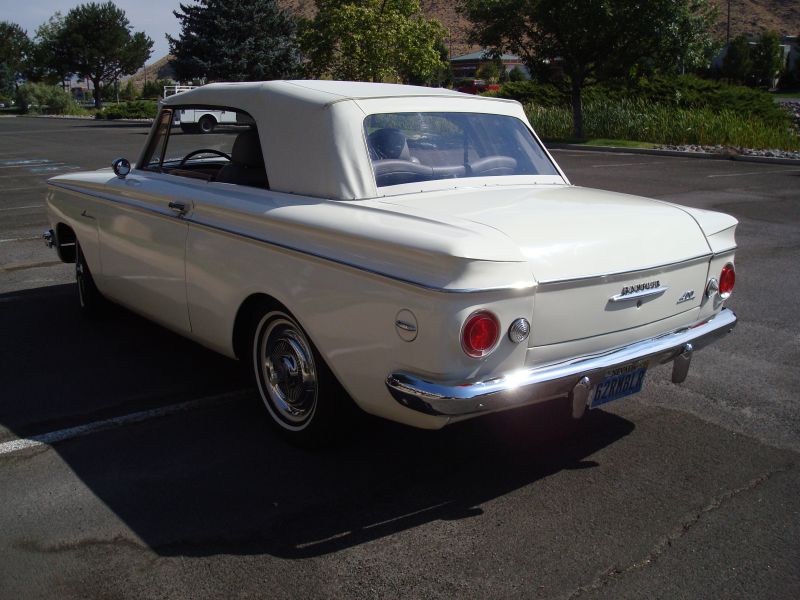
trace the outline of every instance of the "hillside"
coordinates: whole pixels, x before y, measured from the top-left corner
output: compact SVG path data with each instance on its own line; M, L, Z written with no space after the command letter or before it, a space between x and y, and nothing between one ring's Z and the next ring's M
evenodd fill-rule
M782 35L800 35L800 2L796 0L733 0L731 7L731 37L742 33L750 35L758 35L767 30L773 30ZM719 9L719 17L715 31L718 37L724 38L726 34L728 0L712 0Z
M767 30L774 30L783 35L800 35L800 0L732 0L731 21L731 35L735 36L741 33L757 35ZM455 11L459 0L420 0L425 14L438 19L450 33L450 38L447 42L452 56L457 56L478 49L467 41L470 22ZM309 17L314 14L315 5L313 0L279 0L279 4L300 16ZM716 37L723 40L726 34L728 0L710 0L719 8L719 16L714 31Z
M134 82L134 86L140 89L143 87L145 80L149 81L153 81L157 79L174 79L174 70L169 63L172 57L170 54L148 64L129 78L124 78L121 81L126 82L130 78Z
M735 36L741 33L757 35L767 30L774 30L783 35L800 35L800 0L733 0L731 15L731 35ZM437 18L451 35L446 42L451 56L457 56L479 49L468 42L469 21L456 12L457 0L420 0L424 11L430 17ZM313 0L278 0L279 4L299 16L308 17L314 15L315 5ZM147 80L171 78L174 74L168 63L168 57L164 57L147 66ZM726 34L728 0L711 0L719 7L719 16L714 31L716 37L723 40ZM143 68L132 77L136 86L142 87L145 77L145 72Z

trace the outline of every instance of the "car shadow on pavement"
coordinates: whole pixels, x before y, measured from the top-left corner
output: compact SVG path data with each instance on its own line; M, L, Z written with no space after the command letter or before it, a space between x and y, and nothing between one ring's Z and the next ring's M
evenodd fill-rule
M416 430L367 416L351 437L336 446L314 452L291 447L271 431L255 392L232 400L59 443L52 448L94 496L103 502L156 556L269 555L286 558L318 557L424 525L446 527L447 521L482 517L482 506L563 470L594 468L593 454L634 431L632 422L598 410L579 423L571 420L567 403L559 401L468 421L435 432ZM107 397L135 380L153 395L186 385L196 392L194 377L232 390L243 385L234 364L121 310L102 322L83 322L70 306L72 285L31 292L14 304L18 321L4 317L15 346L7 357L16 382L3 402L0 424L14 431L14 399L23 405L30 384L42 393L50 387L59 387L58 418L65 419L61 405L76 402L84 409L111 410ZM46 422L50 403L33 403Z
M79 312L75 285L68 284L0 294L0 330L3 334L3 342L0 346L0 369L4 390L0 397L0 425L20 436L28 436L102 419L249 386L238 364L166 330L121 308L112 306L105 317L90 320Z

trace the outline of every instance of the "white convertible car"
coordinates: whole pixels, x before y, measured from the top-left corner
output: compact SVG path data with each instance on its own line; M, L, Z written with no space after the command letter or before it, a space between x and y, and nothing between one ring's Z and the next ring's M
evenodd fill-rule
M641 390L647 369L671 361L673 382L684 381L694 351L727 334L737 322L734 313L722 306L734 287L734 217L649 199L573 186L541 143L518 103L422 87L326 81L210 84L166 99L136 165L118 158L111 169L58 176L50 180L47 204L52 229L44 234L64 262L75 262L80 304L89 312L107 298L225 355L250 362L263 402L277 428L298 441L316 440L337 431L352 401L366 412L417 427L438 428L460 419L562 397L577 418L587 410ZM181 109L234 111L236 123L203 136L185 135L174 125Z

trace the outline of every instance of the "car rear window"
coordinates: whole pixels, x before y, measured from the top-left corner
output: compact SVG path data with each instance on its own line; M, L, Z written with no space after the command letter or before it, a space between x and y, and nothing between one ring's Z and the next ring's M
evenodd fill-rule
M557 169L524 123L515 117L491 114L469 113L428 112L424 113L388 113L369 115L363 123L377 187L443 179L472 177L499 177L513 175L558 175Z

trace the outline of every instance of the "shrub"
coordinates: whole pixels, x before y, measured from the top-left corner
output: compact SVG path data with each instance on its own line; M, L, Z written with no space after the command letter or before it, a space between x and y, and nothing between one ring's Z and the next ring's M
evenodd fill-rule
M587 138L603 138L633 140L666 144L728 145L738 147L796 149L800 148L800 139L795 132L784 124L769 123L756 116L745 116L728 109L719 110L711 107L684 108L673 105L653 103L645 99L628 100L593 99L584 103L584 131ZM530 121L541 136L548 139L568 139L572 132L572 116L570 107L546 107L530 104L525 108Z
M158 110L158 106L157 102L142 100L134 101L106 106L102 111L97 113L97 118L102 118L111 120L118 119L150 119L155 118Z
M498 97L516 100L524 104L532 103L544 106L555 106L568 104L569 98L555 86L551 84L539 84L532 81L524 80L526 81L512 81L504 84L497 94Z
M15 96L16 102L22 113L51 114L82 114L82 110L72 98L69 93L57 86L51 86L41 83L26 83L19 87Z
M777 124L785 122L786 118L785 113L774 102L771 96L766 92L742 86L731 85L717 81L702 79L692 75L670 77L658 76L638 81L632 93L627 96L642 98L655 103L673 104L683 108L695 108L708 107L732 111L745 116L752 116Z
M525 71L517 64L509 73L509 79L511 82L526 81L527 79Z
M633 82L611 81L585 88L583 92L584 103L641 99L651 103L669 105L685 108L702 108L706 107L732 111L746 117L752 116L777 125L786 123L786 115L767 92L689 75L675 76L656 75ZM570 106L570 98L568 93L551 84L538 84L531 81L505 83L498 96L518 100L524 104L535 103L544 106Z
M151 80L146 82L143 87L141 95L142 98L155 99L162 97L164 86L173 84L173 81L166 79L159 79L157 80Z

